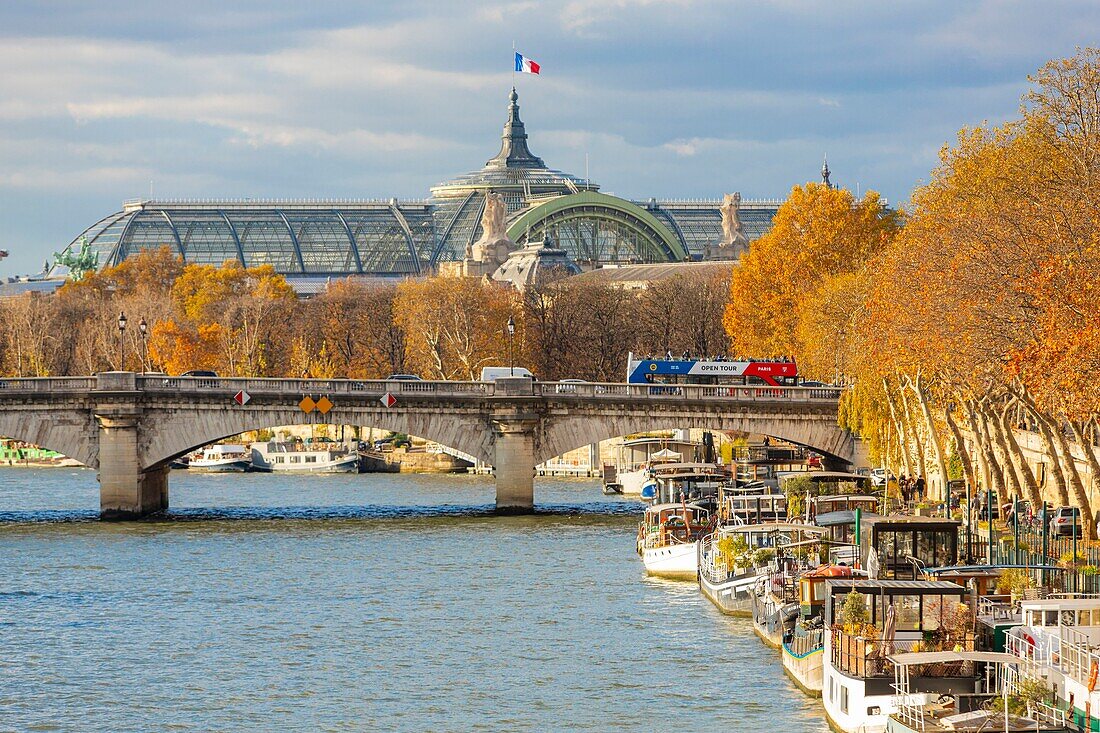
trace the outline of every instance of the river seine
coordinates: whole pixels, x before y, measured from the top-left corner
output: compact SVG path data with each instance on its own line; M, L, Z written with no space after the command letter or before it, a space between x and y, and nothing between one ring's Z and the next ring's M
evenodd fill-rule
M639 504L600 495L598 482L544 479L535 486L540 515L509 518L489 517L494 488L490 477L389 475L295 477L171 474L171 515L165 520L116 524L95 522L99 491L91 470L0 469L0 731L519 731L535 730L826 731L818 702L805 697L784 676L777 655L755 639L749 622L721 616L690 583L647 580L633 546Z

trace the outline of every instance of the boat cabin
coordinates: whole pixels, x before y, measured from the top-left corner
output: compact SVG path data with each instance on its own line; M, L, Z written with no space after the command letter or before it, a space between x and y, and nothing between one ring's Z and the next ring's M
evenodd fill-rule
M689 502L716 497L721 486L729 481L729 476L722 466L711 463L668 463L654 466L650 469L656 488L655 501L659 504L667 504L685 500Z
M835 668L852 677L886 677L888 672L884 653L898 653L912 651L934 651L943 646L950 649L960 646L967 651L974 649L974 634L967 628L957 626L961 619L969 620L969 613L960 613L965 603L968 590L956 584L940 581L874 579L864 578L837 579L826 579L824 614L826 628L832 629L832 657ZM850 633L845 629L842 610L851 592L860 594L867 612L868 623L876 629L876 634Z
M619 447L615 466L618 472L634 471L653 464L689 461L694 461L701 457L702 444L693 441L656 437L647 437L626 440Z
M904 579L915 580L921 577L925 569L956 565L958 560L958 539L961 520L914 516L863 516L857 531L860 538L860 557L865 564L871 550L875 551L880 566L879 577L886 579Z
M841 511L854 512L858 508L865 514L874 514L878 512L879 497L872 494L831 494L812 497L807 504L808 514L808 521L818 523L814 520L819 516Z
M646 507L641 527L642 537L646 539L647 546L664 546L677 542L690 542L695 540L710 527L711 512L704 507L690 503L663 503Z
M807 619L822 615L826 596L826 580L852 578L854 574L853 567L842 565L824 565L804 573L798 578L798 591L799 613L802 618Z
M765 485L743 486L734 486L727 484L719 487L718 500L719 517L723 522L740 521L748 523L767 523L782 522L787 519L787 500L785 495L771 492Z

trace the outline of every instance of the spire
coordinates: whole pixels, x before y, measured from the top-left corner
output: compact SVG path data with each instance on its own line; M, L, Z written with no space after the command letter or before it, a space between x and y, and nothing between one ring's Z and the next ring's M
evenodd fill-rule
M823 165L821 170L822 178L822 183L828 188L832 188L832 185L830 181L830 172L827 161L827 153L824 158Z
M508 117L503 129L502 138L502 146L499 153L486 163L486 168L546 168L545 163L528 149L525 128L519 114L518 95L513 85L509 97Z

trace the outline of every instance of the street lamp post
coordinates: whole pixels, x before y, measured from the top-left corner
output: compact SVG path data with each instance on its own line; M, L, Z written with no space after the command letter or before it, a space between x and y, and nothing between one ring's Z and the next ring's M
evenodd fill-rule
M146 370L146 346L147 324L143 316L140 320L138 325L141 338L141 370L143 376Z
M125 371L125 345L124 334L127 323L127 318L124 311L120 313L118 320L118 326L120 337L120 371Z
M509 352L510 372L510 376L514 376L514 361L513 340L515 332L515 323L514 318L510 316L507 322L507 328L509 339Z

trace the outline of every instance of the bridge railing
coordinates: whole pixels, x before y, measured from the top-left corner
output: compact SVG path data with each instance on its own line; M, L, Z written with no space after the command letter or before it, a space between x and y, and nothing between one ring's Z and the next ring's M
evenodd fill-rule
M806 402L813 401L837 401L843 392L841 388L793 387L714 385L659 385L612 383L564 382L535 382L536 395L561 397L635 397L678 400L716 400L737 402L774 401Z
M83 377L10 378L0 379L0 393L7 392L46 392L50 393L85 392L96 389L97 377L93 376Z
M215 377L173 377L161 375L134 375L134 385L140 391L180 393L218 393L232 395L241 390L254 395L275 394L381 396L387 393L423 396L495 396L497 392L494 382L410 380L304 379ZM843 392L843 388L710 385L662 385L560 381L532 383L530 395L565 399L636 398L676 401L766 402L836 402ZM0 379L0 393L74 393L95 391L99 384L96 376L81 377L27 378ZM507 397L524 396L509 389Z
M217 392L233 394L242 390L254 395L298 393L312 395L360 394L381 396L387 393L399 394L480 395L492 394L492 383L449 381L407 380L304 379L211 377L206 378L151 376L138 376L136 382L138 389L152 392L163 391L192 393Z

